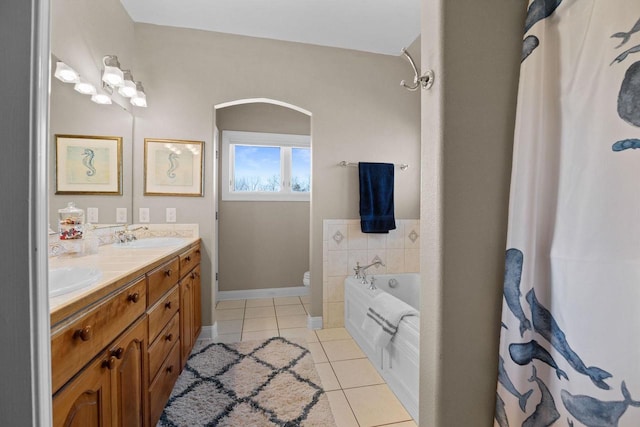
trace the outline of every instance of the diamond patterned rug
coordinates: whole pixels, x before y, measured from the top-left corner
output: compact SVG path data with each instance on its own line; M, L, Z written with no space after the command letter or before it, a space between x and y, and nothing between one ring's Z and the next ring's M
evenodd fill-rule
M157 427L210 426L240 427L305 426L331 427L335 425L327 397L323 390L310 353L303 341L275 337L264 341L252 341L229 344L215 343L208 341L199 342L191 353L186 366L177 381Z

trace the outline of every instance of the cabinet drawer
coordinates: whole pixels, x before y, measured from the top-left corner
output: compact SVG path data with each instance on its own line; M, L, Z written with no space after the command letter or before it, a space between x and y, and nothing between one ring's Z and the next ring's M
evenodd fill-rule
M101 351L144 312L146 307L146 284L143 277L118 292L87 312L81 315L59 330L54 332L51 339L52 367L52 386L54 393L88 362Z
M161 365L169 353L172 347L179 338L180 331L179 322L179 315L176 313L163 330L159 333L158 337L151 345L148 350L149 362L149 375L150 383L154 379Z
M149 305L153 305L163 294L178 282L179 274L179 259L177 257L155 269L147 274L148 280L148 295Z
M157 376L150 386L149 389L150 425L155 426L157 423L168 400L174 385L180 373L180 343L178 339L176 343L171 351L169 356L161 367Z
M158 334L166 325L169 320L178 312L179 306L179 289L176 285L172 292L171 291L149 310L149 343L153 342Z
M197 245L184 253L180 255L180 278L184 277L194 266L200 263L201 258L201 254L200 245Z

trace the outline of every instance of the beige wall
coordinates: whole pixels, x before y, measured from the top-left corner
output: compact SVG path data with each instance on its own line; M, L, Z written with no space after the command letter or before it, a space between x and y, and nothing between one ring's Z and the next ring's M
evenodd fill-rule
M526 2L491 0L482 2L441 0L431 1L423 0L423 34L422 65L436 69L436 83L431 91L423 93L423 184L421 216L423 288L421 326L421 385L420 426L493 426L497 369L497 362L512 146L522 33Z
M211 303L213 299L211 263L214 255L214 202L212 141L214 130L214 105L241 99L262 97L286 102L310 111L313 157L313 181L311 209L311 230L312 316L321 316L322 309L322 220L326 218L358 218L357 170L336 167L338 161L384 161L411 164L411 168L398 177L396 191L396 215L401 218L417 218L419 211L419 95L402 89L398 81L411 77L410 68L402 58L332 48L136 23L136 41L135 64L136 76L144 81L150 107L135 117L134 164L142 165L144 137L191 139L205 141L205 198L142 197L142 168L134 168L134 212L139 207L151 207L151 222L162 222L164 217L154 217L154 212L169 207L177 207L177 222L199 223L203 244L203 323L211 326L213 318Z
M309 244L310 202L283 202L219 201L219 282L219 291L245 290L295 286L301 286L304 272L309 269ZM305 135L310 135L310 117L300 112L276 105L264 103L254 103L231 106L217 110L216 119L217 128L221 131L227 130ZM221 172L223 159L221 155L218 164L218 194L221 194Z

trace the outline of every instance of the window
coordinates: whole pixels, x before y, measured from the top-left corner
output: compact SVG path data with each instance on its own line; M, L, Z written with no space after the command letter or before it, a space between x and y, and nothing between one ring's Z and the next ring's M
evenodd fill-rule
M222 131L222 200L251 201L308 201L311 189L311 160L310 137L306 135L297 135L228 131Z

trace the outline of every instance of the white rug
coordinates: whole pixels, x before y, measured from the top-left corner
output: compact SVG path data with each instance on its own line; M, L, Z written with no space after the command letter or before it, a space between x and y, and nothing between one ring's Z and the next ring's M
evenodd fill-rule
M192 352L185 368L178 379L157 427L177 427L212 426L241 427L246 426L265 427L280 426L284 427L305 426L331 427L335 425L327 397L323 390L310 353L304 341L276 337L263 341L252 341L229 344L215 343L209 341L199 342Z

